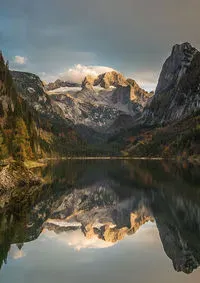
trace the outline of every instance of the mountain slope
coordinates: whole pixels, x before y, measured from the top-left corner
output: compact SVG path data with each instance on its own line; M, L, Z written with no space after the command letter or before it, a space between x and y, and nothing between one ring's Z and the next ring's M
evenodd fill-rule
M193 155L200 155L200 116L198 112L180 121L177 121L163 127L151 128L153 127L135 128L129 130L129 132L122 136L120 140L121 148L126 154L134 156L161 157L166 158L179 155L178 156L186 158ZM120 138L118 135L118 140Z
M39 77L33 74L29 73L13 71L11 73L16 88L21 99L25 102L31 113L32 117L37 129L37 134L38 146L37 150L39 155L55 155L59 154L64 155L69 153L73 155L76 152L80 150L81 152L81 146L84 146L84 143L74 130L73 125L69 120L65 118L62 109L45 93L43 85Z

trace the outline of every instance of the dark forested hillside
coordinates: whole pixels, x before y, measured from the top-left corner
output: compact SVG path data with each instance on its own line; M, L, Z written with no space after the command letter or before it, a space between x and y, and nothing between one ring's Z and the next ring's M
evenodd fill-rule
M32 158L35 154L35 144L34 142L35 128L32 122L30 113L26 107L22 99L18 96L13 84L12 78L9 71L8 63L5 64L2 54L0 54L0 158L7 158L11 156L17 159L20 158L24 159L27 158Z
M178 156L185 158L187 158L190 156L199 156L200 152L200 117L199 111L192 114L184 119L166 125L162 127L157 125L152 126L146 125L140 126L136 126L124 132L122 132L109 140L110 146L112 143L117 144L121 151L125 155L143 157L161 157L166 158Z

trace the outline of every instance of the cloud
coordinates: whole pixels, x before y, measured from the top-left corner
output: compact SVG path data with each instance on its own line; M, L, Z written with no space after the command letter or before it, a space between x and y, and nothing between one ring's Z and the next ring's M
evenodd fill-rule
M26 58L22 56L16 55L13 60L13 62L17 65L25 65L27 61L27 58Z
M113 71L113 69L109 67L103 66L89 66L78 64L76 65L74 65L74 67L69 69L64 72L59 74L58 76L61 80L77 82L77 83L81 83L84 78L88 75L97 76L100 74L107 72Z

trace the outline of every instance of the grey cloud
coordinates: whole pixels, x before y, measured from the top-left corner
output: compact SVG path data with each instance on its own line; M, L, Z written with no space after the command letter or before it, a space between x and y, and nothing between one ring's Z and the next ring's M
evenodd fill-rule
M63 68L67 68L74 64L103 65L109 66L128 74L137 72L142 73L148 71L158 74L162 64L174 44L181 42L188 41L198 48L200 44L199 30L200 22L199 12L200 8L200 4L199 0L170 0L166 1L158 0L122 0L75 0L71 1L61 0L36 0L32 1L22 0L7 0L7 2L2 4L0 14L1 18L0 37L2 48L6 53L8 57L14 56L20 54L29 58L29 63L27 67L30 71L51 73L61 72Z

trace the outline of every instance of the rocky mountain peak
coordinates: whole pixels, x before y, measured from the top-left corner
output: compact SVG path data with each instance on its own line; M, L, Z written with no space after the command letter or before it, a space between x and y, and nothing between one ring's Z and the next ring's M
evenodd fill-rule
M184 74L185 74L193 59L198 50L191 46L191 44L186 42L186 43L181 44L177 44L173 46L171 54L165 62L163 66L155 93L156 95L168 89L177 85L180 81Z
M179 44L175 44L172 49L172 55L175 54L180 53L184 53L188 51L191 52L195 51L196 49L193 47L192 46L190 43L186 42L185 43Z
M82 88L87 88L92 89L95 81L96 77L95 77L91 75L87 75L84 79L82 83Z
M106 89L112 86L116 87L121 86L127 86L127 82L125 77L122 74L115 71L111 71L113 72L109 72L99 75L97 79L95 80L94 85L99 85L104 88Z
M110 71L112 72L108 72L101 74L98 76L97 77L89 75L84 78L82 85L83 88L86 87L90 88L94 86L99 86L103 88L107 89L111 87L125 86L129 85L128 84L125 77L122 74L115 71Z

